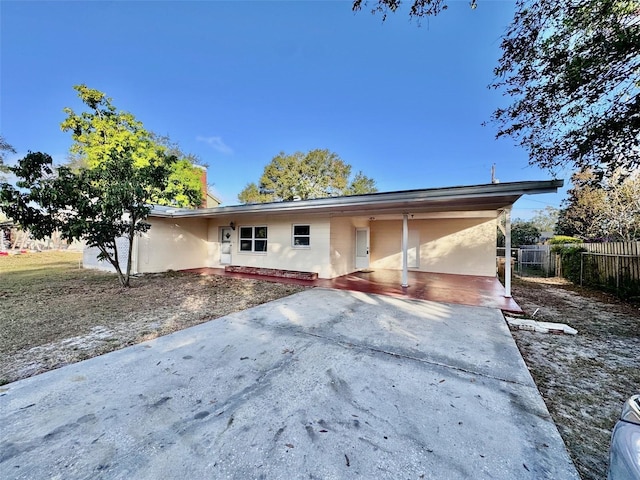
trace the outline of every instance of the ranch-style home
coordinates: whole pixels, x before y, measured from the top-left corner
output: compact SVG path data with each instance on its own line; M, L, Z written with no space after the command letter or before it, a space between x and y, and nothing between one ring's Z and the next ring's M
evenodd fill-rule
M134 240L133 273L147 273L200 268L250 267L316 273L318 278L335 278L358 270L375 269L401 270L406 284L406 272L413 271L496 277L496 235L500 216L506 217L506 239L510 241L510 209L522 195L555 192L564 184L562 180L499 183L378 193L297 201L190 209L154 207L148 220L151 226L149 231ZM85 254L85 266L99 267L90 248Z

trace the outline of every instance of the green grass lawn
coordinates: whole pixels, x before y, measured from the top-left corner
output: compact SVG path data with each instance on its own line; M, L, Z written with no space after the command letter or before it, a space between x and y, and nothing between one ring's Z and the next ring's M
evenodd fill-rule
M94 283L106 282L111 283L113 279L113 275L82 269L82 253L65 251L47 251L41 252L10 255L0 257L0 277L2 281L0 285L0 299L6 295L19 293L25 295L49 289L59 282L66 283L80 281Z

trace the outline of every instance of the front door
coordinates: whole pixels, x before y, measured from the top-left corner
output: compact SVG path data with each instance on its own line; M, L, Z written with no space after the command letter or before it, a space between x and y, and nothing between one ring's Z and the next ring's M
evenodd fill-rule
M220 252L220 264L226 265L231 264L232 240L233 235L231 227L224 227L220 229L221 238L220 243L221 247Z
M369 268L369 231L368 227L363 229L356 229L356 259L355 263L356 269L365 269Z

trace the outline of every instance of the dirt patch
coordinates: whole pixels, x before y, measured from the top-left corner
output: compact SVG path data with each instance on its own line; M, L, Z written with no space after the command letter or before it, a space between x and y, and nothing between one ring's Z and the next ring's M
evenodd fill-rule
M640 349L640 306L622 302L604 293L581 288L561 279L521 278L513 282L513 296L529 317L538 309L534 318L538 320L565 323L578 330L578 336L543 334L520 330L512 333L583 480L606 478L611 429L619 417L623 402L634 393L640 393L640 370L638 366L638 353Z
M79 255L61 251L0 258L0 380L0 384L14 381L176 331L304 290L305 287L263 281L191 274L171 273L159 275L147 275L132 279L132 288L122 290L114 275L79 269Z

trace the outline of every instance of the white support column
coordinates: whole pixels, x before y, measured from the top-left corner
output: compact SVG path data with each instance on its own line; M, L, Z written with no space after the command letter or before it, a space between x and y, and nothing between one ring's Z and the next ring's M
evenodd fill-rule
M505 289L505 297L511 298L511 282L512 278L511 257L511 208L504 209L505 219Z
M408 214L403 214L402 239L402 287L408 287L408 223Z

